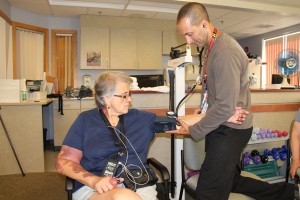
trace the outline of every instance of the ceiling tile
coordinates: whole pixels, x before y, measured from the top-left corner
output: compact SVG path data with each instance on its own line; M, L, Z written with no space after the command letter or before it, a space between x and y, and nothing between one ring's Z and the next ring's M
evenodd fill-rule
M62 17L66 15L66 14L71 17L78 17L78 15L85 14L87 14L87 8L77 7L61 6L52 6L52 11L54 16L57 17Z
M124 13L123 11L122 16L137 18L153 18L156 14L156 12L148 12L142 11L128 10L124 10Z
M87 14L94 15L112 16L121 16L123 12L123 10L115 9L111 9L95 8L87 8L88 12L87 10ZM101 14L99 13L100 11L101 13Z
M169 23L174 23L174 27L175 26L175 22L177 17L177 14L171 13L156 13L156 16L155 14L154 19L160 19L171 20L175 20L171 22Z

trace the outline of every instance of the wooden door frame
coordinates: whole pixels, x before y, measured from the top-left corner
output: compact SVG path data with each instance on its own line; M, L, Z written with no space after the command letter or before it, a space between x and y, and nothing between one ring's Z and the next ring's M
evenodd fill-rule
M49 30L41 27L34 26L13 21L12 24L13 49L13 78L16 79L17 73L16 75L17 69L17 58L16 51L17 53L16 46L16 32L17 28L21 28L39 32L44 33L44 70L48 75L49 73L48 57L49 41Z
M75 30L66 30L55 29L51 30L51 41L52 49L51 58L52 56L51 62L52 60L51 74L53 76L55 76L57 72L57 64L56 60L57 48L57 44L56 35L59 34L72 34L71 44L73 48L72 47L71 58L71 62L74 69L73 70L73 78L72 76L73 82L73 87L77 87L77 31Z

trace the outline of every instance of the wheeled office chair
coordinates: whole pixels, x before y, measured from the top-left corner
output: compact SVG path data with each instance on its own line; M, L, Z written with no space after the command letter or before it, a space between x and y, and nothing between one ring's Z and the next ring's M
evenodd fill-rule
M184 188L186 193L188 193L191 197L195 199L196 197L196 192L195 192L199 175L199 174L194 175L187 179L184 177L186 177L185 172L185 168L192 171L195 171L200 169L204 159L205 155L205 140L204 138L198 142L193 141L190 137L185 137L183 140L183 149L181 152L181 162L182 182L180 192L179 200L181 200L182 199ZM254 199L242 194L234 193L230 193L230 195L229 200L254 200ZM242 171L241 175L257 179L262 180L261 178L253 174L248 172Z
M169 200L169 190L168 183L170 179L170 175L168 169L162 164L157 160L154 158L148 158L147 161L148 165L152 166L152 167L158 171L161 178L163 187L163 191L158 191L158 193L157 198L160 200ZM68 177L66 177L65 188L68 194L68 200L72 200L72 196L74 185L74 180Z

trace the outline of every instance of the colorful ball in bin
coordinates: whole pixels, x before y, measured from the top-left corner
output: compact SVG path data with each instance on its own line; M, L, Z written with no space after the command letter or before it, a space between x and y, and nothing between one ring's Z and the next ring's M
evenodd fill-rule
M261 134L257 134L257 140L261 139Z
M260 128L253 128L253 131L252 132L256 134L259 134L260 130Z
M255 155L252 160L255 164L257 164L261 163L261 159L259 155Z
M264 155L267 156L271 156L271 151L269 149L265 149L264 151Z
M287 137L288 136L288 132L287 131L283 131L282 133L284 137Z
M260 158L261 158L261 162L264 164L268 162L268 156L264 155L261 155Z
M244 157L243 160L243 165L246 166L250 165L251 161L252 160L248 157Z
M260 155L258 154L260 153L256 150L253 150L252 149L251 154L252 157Z
M247 152L243 153L243 155L244 159L245 157L249 157L250 155L250 153L248 152Z
M277 148L272 148L271 153L272 155L278 151Z
M274 159L274 160L278 160L280 157L279 153L278 152L274 152L272 155Z
M253 140L253 141L257 140L257 135L256 134L252 134L251 136L251 140Z
M282 160L286 160L287 158L287 154L285 153L280 153L280 159Z
M268 129L267 131L270 135L272 133L272 129Z
M288 149L286 145L284 145L283 144L282 149L285 153L286 151L287 153Z

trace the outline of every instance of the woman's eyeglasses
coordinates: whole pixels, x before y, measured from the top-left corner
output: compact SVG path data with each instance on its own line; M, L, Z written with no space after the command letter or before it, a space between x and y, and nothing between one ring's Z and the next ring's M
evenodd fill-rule
M132 94L130 91L128 94L118 95L113 95L113 96L122 98L128 100L129 96L130 98Z

